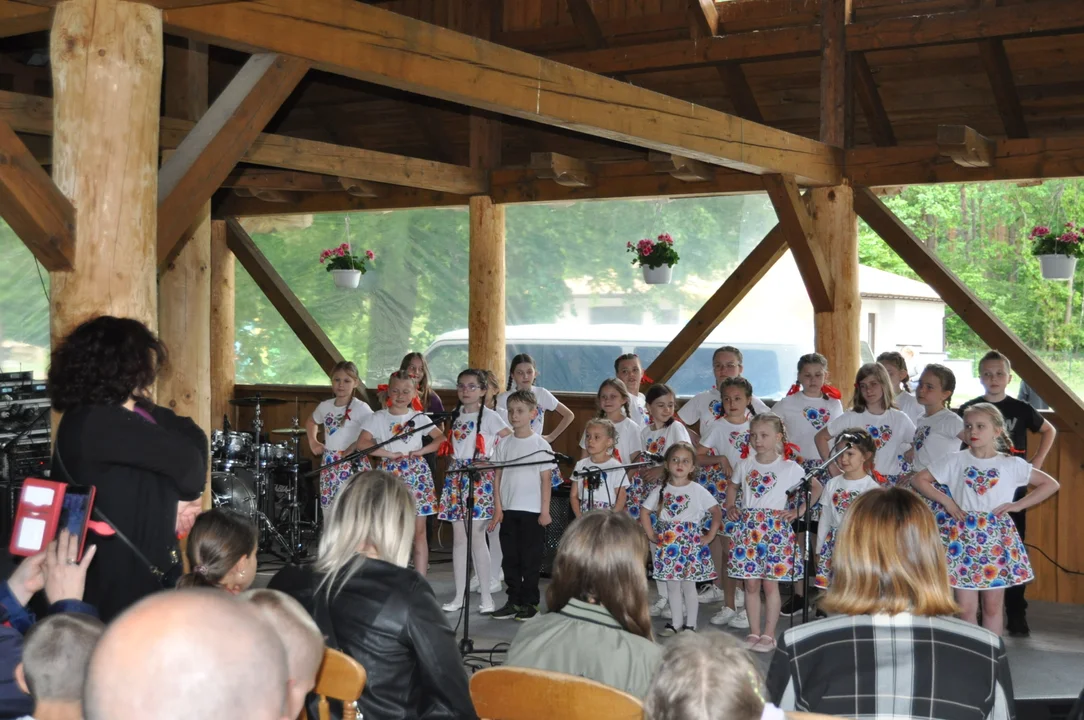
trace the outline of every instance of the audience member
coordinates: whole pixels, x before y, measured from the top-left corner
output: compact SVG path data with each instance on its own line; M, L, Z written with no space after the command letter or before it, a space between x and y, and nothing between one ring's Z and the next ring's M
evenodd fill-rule
M230 595L209 589L192 589L152 595L131 608L110 624L91 656L84 695L84 712L87 720L130 720L143 717L159 720L198 720L242 716L247 720L295 720L286 716L287 667L285 650L280 640L252 610Z
M853 503L843 521L832 559L833 580L821 607L839 616L787 629L773 658L767 682L772 699L784 709L871 719L962 720L966 718L1008 719L1014 716L1012 687L1004 643L996 634L950 616L958 611L948 580L946 561L934 517L919 497L906 489L867 490Z
M241 512L226 508L217 508L203 513L196 518L187 542L186 553L190 570L178 580L177 587L216 587L237 594L249 588L255 579L257 564L258 530L249 517Z
M661 649L653 642L644 568L648 548L644 535L628 514L593 510L570 525L562 537L554 563L552 580L546 595L548 612L523 626L514 639L508 653L507 664L583 676L643 698L662 657Z
M729 635L719 634L708 636L692 633L683 633L668 644L662 658L662 663L649 688L644 703L643 720L782 720L783 714L779 709L765 702L760 679L748 653Z
M34 712L31 720L82 720L82 700L86 671L91 653L104 630L104 625L95 617L73 613L62 613L49 617L32 627L25 637L22 662L15 670L16 681L23 691L34 698Z
M330 646L351 655L367 670L367 681L357 706L364 717L391 720L454 718L472 720L476 717L452 628L448 624L429 584L417 571L407 568L414 531L415 503L411 493L397 477L381 470L357 474L342 488L327 513L314 569L286 568L272 579L272 586L286 591L308 606Z
M313 690L324 653L324 639L313 619L299 602L283 592L267 589L246 591L241 598L251 603L267 623L276 631L286 650L288 672L287 709L286 717L297 718L303 708L307 694Z

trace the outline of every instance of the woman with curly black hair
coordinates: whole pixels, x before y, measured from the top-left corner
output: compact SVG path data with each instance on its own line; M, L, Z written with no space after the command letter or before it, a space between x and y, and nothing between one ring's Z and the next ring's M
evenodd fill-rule
M168 573L179 565L178 536L187 533L198 514L208 466L208 437L194 422L150 401L147 397L166 358L166 347L141 323L135 319L101 316L82 323L53 349L48 376L48 388L53 409L63 413L55 439L52 478L97 487L96 505L157 569ZM87 575L85 599L98 607L101 618L106 623L133 603L162 587L162 582L132 549L115 536L97 538L98 558Z

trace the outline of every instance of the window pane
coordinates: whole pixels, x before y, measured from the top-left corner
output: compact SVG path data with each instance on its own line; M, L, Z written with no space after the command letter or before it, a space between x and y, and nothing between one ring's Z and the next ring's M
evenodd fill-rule
M4 221L0 219L0 372L32 371L35 378L44 378L47 371L50 343L48 287L49 283L48 273L38 265L33 255Z

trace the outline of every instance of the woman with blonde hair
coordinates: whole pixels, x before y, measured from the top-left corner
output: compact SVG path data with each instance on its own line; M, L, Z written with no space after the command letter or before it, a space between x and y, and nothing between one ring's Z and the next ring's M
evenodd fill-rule
M364 716L405 720L409 718L476 718L453 633L427 581L408 566L414 532L415 504L410 492L396 476L379 470L354 475L340 491L328 511L316 561L312 569L285 568L269 585L295 596L312 614L330 646L349 654L367 670L367 681L357 707Z
M893 488L866 491L850 507L841 526L832 559L832 583L820 607L837 616L792 628L784 633L773 658L767 682L771 697L783 709L853 717L924 718L928 720L962 720L966 718L1008 719L1015 715L1010 672L1003 640L994 633L952 617L959 609L952 597L944 551L933 515L917 495L905 489Z
M606 511L590 511L572 523L562 537L554 563L552 581L546 592L547 612L523 626L514 639L508 653L507 664L583 676L643 698L661 660L661 651L653 641L644 568L648 548L646 539L634 520L626 514Z

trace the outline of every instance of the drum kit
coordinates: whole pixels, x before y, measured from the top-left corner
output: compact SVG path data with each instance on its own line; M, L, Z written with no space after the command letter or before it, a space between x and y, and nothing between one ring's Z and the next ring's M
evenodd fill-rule
M287 400L257 396L233 399L229 403L238 408L253 408L252 432L234 431L224 417L223 430L212 430L212 502L215 507L227 507L248 515L260 531L260 549L280 555L288 561L295 562L305 556L308 542L315 537L318 516L314 513L310 519L303 520L299 491L300 465L299 440L307 431L299 426L296 413L291 427L269 430L271 436L284 436L287 440L278 443L262 442L262 408L286 404Z

